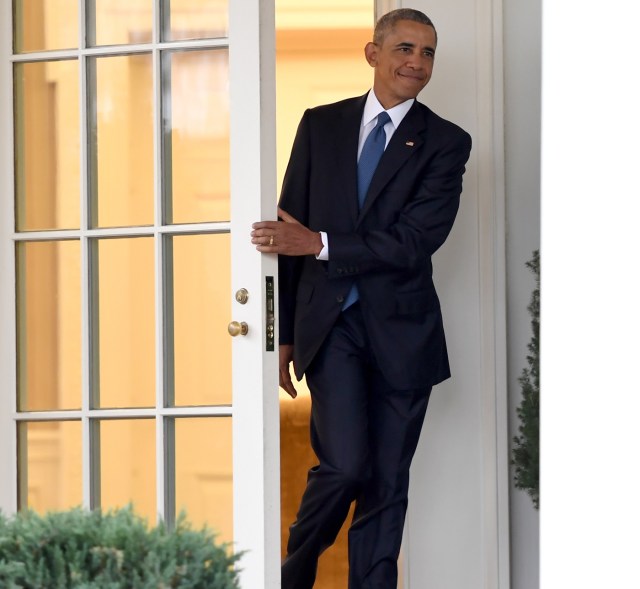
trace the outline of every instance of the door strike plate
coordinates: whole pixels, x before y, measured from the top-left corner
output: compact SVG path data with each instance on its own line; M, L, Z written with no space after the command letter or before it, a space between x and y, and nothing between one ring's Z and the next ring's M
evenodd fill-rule
M266 311L265 316L266 326L266 351L271 352L275 351L275 316L274 293L274 276L266 276L265 281Z

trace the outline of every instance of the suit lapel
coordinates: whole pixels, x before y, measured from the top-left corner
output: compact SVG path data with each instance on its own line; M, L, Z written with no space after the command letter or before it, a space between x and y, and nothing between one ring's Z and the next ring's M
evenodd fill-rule
M416 101L402 121L400 125L393 135L377 167L368 190L364 205L358 217L357 224L361 222L364 216L381 193L385 186L412 155L419 152L420 148L424 143L422 134L426 127L426 122Z
M361 121L367 94L349 102L342 111L338 127L333 131L336 142L336 152L338 164L337 172L340 179L339 185L343 187L343 198L354 226L358 218L357 173L357 158L358 144Z

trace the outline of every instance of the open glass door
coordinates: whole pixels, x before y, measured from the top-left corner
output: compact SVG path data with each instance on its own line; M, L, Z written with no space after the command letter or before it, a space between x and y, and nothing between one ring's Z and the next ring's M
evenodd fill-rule
M244 554L241 561L243 589L279 587L279 484L277 376L276 259L256 253L248 238L252 221L275 217L274 19L272 3L253 0L14 0L1 6L0 110L1 258L3 273L1 304L0 474L4 483L0 498L3 511L64 509L77 505L106 509L130 504L144 516L172 521L183 508L194 525L206 523Z

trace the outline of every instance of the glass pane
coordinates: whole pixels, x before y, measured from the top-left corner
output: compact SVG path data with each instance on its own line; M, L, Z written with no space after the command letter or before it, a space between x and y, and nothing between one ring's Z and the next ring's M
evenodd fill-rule
M93 142L94 150L92 175L94 224L102 227L113 226L148 225L153 224L154 207L153 148L152 54L146 54L99 58L91 61L95 69L96 89L96 121Z
M77 47L79 33L78 0L14 0L14 46L16 52L25 52L72 48Z
M100 446L100 504L103 510L124 507L131 503L136 513L147 518L150 523L155 523L156 512L155 439L155 421L151 419L133 419L129 420L101 420L99 424Z
M230 255L230 236L226 234L178 236L169 239L173 249L173 346L175 391L174 400L176 405L231 404L231 340L227 330L231 312Z
M151 41L152 35L153 0L94 0L87 3L93 8L92 12L94 17L89 30L95 30L95 35L90 37L90 45L105 45L147 43Z
M25 242L17 244L17 298L18 378L19 410L26 411L72 409L81 407L81 302L80 247L79 241L60 241L56 242Z
M175 492L177 513L185 510L189 519L196 527L206 524L218 533L218 541L229 542L233 540L233 489L232 466L232 425L230 417L175 419Z
M41 513L51 510L64 510L80 505L82 501L82 430L80 421L62 421L58 422L24 422L18 424L19 480L19 509L29 508Z
M15 118L16 202L16 226L19 231L79 228L80 222L79 99L79 68L76 60L15 64Z
M229 220L229 107L228 84L228 51L219 49L206 51L187 51L167 53L164 70L170 78L171 100L164 99L164 124L169 126L164 132L166 182L170 189L165 207L168 222L181 223Z
M177 40L226 37L228 33L228 0L170 0L170 10L165 12L164 37L168 40Z
M99 374L99 407L146 407L155 405L154 251L153 238L134 238L130 239L104 239L98 241L98 262Z

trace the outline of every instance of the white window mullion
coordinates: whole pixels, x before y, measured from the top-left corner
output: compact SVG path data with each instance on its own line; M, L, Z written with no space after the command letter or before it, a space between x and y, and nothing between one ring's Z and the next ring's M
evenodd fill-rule
M167 433L168 424L170 420L165 417L163 412L167 405L167 387L172 386L171 379L167 378L168 370L172 369L169 358L167 330L172 328L166 324L167 313L164 308L169 304L167 297L165 247L164 236L158 232L155 239L155 255L156 347L156 479L157 504L156 509L160 520L168 521L172 520L172 498L174 493L167 490L173 486L174 472L173 461L169 459ZM161 197L157 196L157 210L160 204ZM161 166L157 166L157 176L161 173ZM163 185L159 180L158 187ZM160 151L156 144L156 151ZM155 123L158 124L158 116Z
M163 418L158 420L158 424L162 427L162 445L160 448L163 457L164 473L164 477L162 481L163 493L163 503L158 505L158 509L163 509L163 520L168 526L172 527L175 522L175 513L176 509L175 492L175 420L170 418Z
M157 226L108 227L104 228L84 229L31 231L9 234L17 241L44 241L78 239L83 237L92 238L125 237L154 237L158 234L186 235L205 234L218 234L230 232L230 222L211 222L209 223L198 223Z
M90 234L91 220L93 215L92 188L94 170L91 161L95 156L95 145L90 144L96 139L89 132L96 115L96 89L95 68L87 52L88 40L92 34L95 24L85 0L79 0L79 31L78 58L80 70L80 161L81 177L80 228L79 235L81 247L82 363L82 399L81 410L82 430L83 504L85 508L93 509L100 506L100 454L99 423L94 420L91 409L97 405L99 392L96 387L99 382L99 339L95 330L99 327L98 310L95 303L97 295L97 250Z
M156 396L155 421L156 445L155 449L156 463L156 512L159 520L166 521L170 507L167 501L167 483L168 477L165 454L166 436L165 419L161 412L166 405L165 399L166 381L165 319L164 254L163 234L157 230L163 225L163 198L164 182L162 176L163 165L162 132L162 122L161 53L157 46L160 39L161 21L161 13L160 0L153 0L152 61L154 149L154 219L155 236L154 240L155 262L155 320Z
M156 430L156 446L155 450L156 462L156 512L160 520L166 520L166 484L167 478L165 456L165 430L164 423L165 419L161 412L165 404L165 350L164 331L165 331L163 314L164 304L164 274L162 269L163 263L163 251L162 236L157 234L155 240L155 307L156 327L155 334L156 342L155 346L156 370L156 396L154 413Z
M11 416L16 422L27 421L51 421L80 420L86 417L103 420L114 419L146 419L158 417L163 418L192 417L232 417L233 411L232 406L190 406L186 407L169 407L159 410L154 407L140 408L93 409L89 411L78 409L73 410L29 411L16 413Z
M94 56L94 57L128 55L139 53L148 53L150 48L179 50L223 48L228 47L228 41L225 37L217 39L174 41L168 43L146 44L112 45L74 49L68 49L37 51L11 55L10 60L15 63L59 60L66 59L74 59L80 56Z

